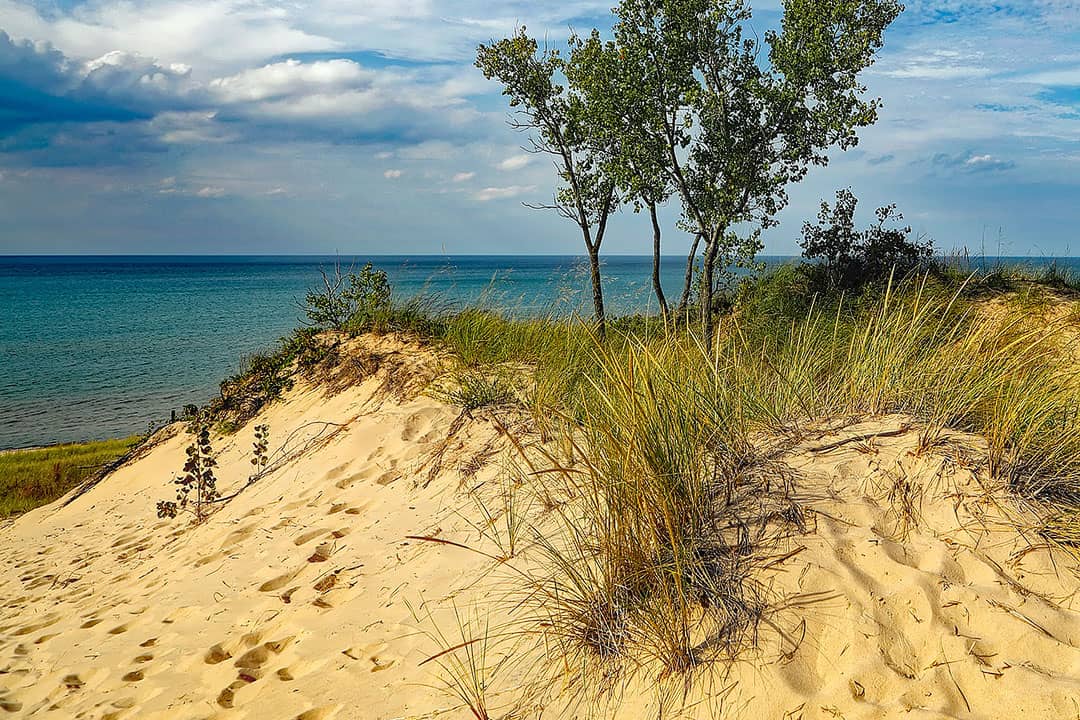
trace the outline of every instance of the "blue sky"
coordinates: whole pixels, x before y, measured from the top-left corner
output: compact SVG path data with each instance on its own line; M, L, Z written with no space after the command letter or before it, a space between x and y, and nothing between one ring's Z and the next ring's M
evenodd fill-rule
M0 0L0 252L341 253L574 253L581 242L572 224L520 204L550 198L551 164L520 151L521 137L505 126L506 110L498 88L471 66L476 43L507 35L519 24L559 42L568 30L608 26L611 0L502 0L316 0L312 2L265 0ZM863 132L861 144L791 190L792 203L766 238L766 253L796 253L800 226L838 187L853 186L865 218L875 206L895 201L915 230L932 236L938 249L1039 256L1080 253L1080 0L914 0L889 32L881 59L864 77L872 93L886 100L878 125ZM646 253L651 245L647 220L624 211L615 219L605 246L609 253ZM753 3L760 28L776 24L780 0ZM667 209L668 251L681 252L687 239L674 230L675 211Z

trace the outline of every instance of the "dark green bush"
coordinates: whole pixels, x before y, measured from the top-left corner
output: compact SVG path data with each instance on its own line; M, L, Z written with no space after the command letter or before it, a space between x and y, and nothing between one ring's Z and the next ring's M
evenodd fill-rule
M817 224L804 223L802 240L803 256L808 259L822 262L829 286L833 288L852 289L887 280L892 275L901 276L928 263L932 256L933 244L928 238L911 236L911 227L886 227L886 223L898 222L904 219L893 204L875 210L876 222L865 230L855 230L854 217L858 201L850 189L842 189L836 192L836 203L831 208L827 202L821 203Z

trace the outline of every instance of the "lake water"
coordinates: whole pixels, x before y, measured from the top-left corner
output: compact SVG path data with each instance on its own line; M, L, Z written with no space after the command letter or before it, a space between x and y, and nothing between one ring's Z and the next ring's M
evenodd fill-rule
M188 403L202 404L216 393L219 381L237 370L240 355L269 346L297 325L302 314L298 304L307 289L320 281L319 268L331 269L335 258L302 256L280 257L77 257L0 257L0 448L103 438L142 432L150 421L163 419ZM584 258L567 256L378 257L339 258L346 267L370 260L388 272L397 297L434 293L447 302L462 304L480 299L522 313L553 309L590 312ZM614 314L656 310L650 283L651 257L613 256L604 261L608 311ZM664 259L663 285L670 298L679 295L685 259ZM1080 259L1062 262L1080 270Z

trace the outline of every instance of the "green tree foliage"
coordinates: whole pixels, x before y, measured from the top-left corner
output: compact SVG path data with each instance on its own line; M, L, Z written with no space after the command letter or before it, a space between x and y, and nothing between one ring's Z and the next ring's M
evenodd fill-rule
M605 331L605 316L599 256L609 217L618 206L615 183L607 174L604 159L590 131L590 125L598 113L589 106L590 96L559 81L568 75L568 63L557 49L543 48L522 27L513 36L478 48L476 65L487 78L499 80L514 112L510 126L529 134L530 151L550 155L554 160L560 182L551 204L529 205L535 208L553 210L578 225L589 257L594 312L600 334Z
M600 85L609 98L607 103L588 102L587 124L606 138L622 138L605 157L608 173L631 198L665 197L668 187L678 195L682 206L682 225L696 236L687 267L691 267L700 241L705 243L701 303L706 332L711 335L713 305L718 273L731 265L749 264L761 247L760 237L787 202L786 187L802 179L812 165L826 165L831 148L847 149L857 143L857 129L875 122L881 100L864 98L866 89L857 78L874 60L885 30L903 8L896 0L785 0L781 30L765 33L763 41L744 33L752 13L746 0L623 0L615 10L614 42L602 44L595 33L579 46L584 65L593 71L570 76L590 99L602 93L589 91ZM687 281L679 307L685 309L691 288Z
M666 149L659 137L649 131L650 124L642 121L653 109L642 91L642 80L651 70L643 57L627 55L627 49L602 40L595 28L587 38L572 36L570 59L565 69L571 87L581 94L584 117L584 133L602 164L604 175L614 183L622 201L628 203L636 213L647 210L651 221L653 254L652 284L661 312L666 318L669 311L667 300L660 282L661 228L656 209L668 200L674 189L666 170Z
M929 260L933 250L932 241L926 238L911 238L911 227L886 227L886 223L900 222L903 218L894 204L878 208L875 212L875 223L865 230L856 230L854 220L858 201L850 188L837 191L835 204L831 208L827 202L821 203L817 224L804 223L801 243L804 257L823 261L829 286L833 288L852 288L883 279L895 271L902 274Z

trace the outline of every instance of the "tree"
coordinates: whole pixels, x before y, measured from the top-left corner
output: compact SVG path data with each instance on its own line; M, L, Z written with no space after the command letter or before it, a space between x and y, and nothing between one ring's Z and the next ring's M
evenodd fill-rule
M856 129L875 122L880 99L863 100L866 88L859 83L858 74L873 62L884 32L903 8L896 0L785 0L781 30L766 32L763 42L743 36L752 13L746 0L623 0L615 10L614 45L640 78L640 90L627 105L614 109L612 115L650 139L645 146L664 148L664 171L682 204L682 222L696 237L687 265L691 268L699 242L704 242L700 303L706 336L711 338L717 270L750 262L761 248L760 233L777 223L775 216L787 203L786 186L803 178L811 166L827 164L829 148L847 149L857 143ZM687 284L680 305L683 310L690 291ZM768 62L762 62L761 51L768 47Z
M903 218L893 203L875 210L876 222L864 231L857 231L853 223L858 201L850 188L837 191L835 205L831 207L826 201L821 203L817 224L804 223L801 243L804 257L823 261L828 282L831 287L852 288L884 278L894 271L903 273L912 270L931 256L933 249L932 241L922 237L911 239L911 227L885 227L886 222L901 222Z
M670 309L660 280L661 246L662 231L657 214L657 207L667 201L673 191L670 180L665 172L665 147L654 134L647 131L641 119L653 110L653 105L643 91L642 78L649 72L642 56L630 56L613 42L603 42L595 28L587 38L571 37L571 55L565 71L571 87L581 95L585 114L583 128L588 142L602 165L604 175L614 183L622 201L631 205L636 214L647 209L651 221L653 258L652 269L652 285L662 314L667 320Z
M558 81L559 76L566 77L567 63L557 49L540 49L536 40L527 36L523 26L511 37L478 48L476 65L488 79L497 79L504 87L503 93L516 111L511 121L511 127L530 133L528 150L552 156L561 183L554 193L553 203L529 207L554 210L579 226L589 259L594 313L600 336L605 334L605 315L599 256L609 217L618 206L615 183L605 174L605 167L587 130L589 120L594 114L583 97Z

